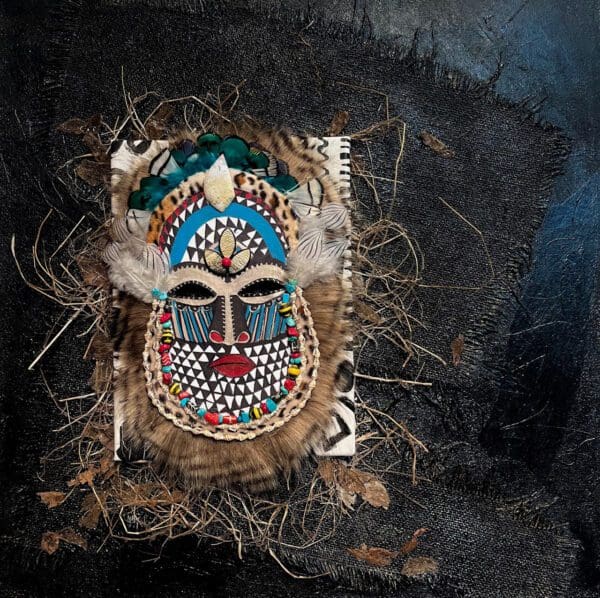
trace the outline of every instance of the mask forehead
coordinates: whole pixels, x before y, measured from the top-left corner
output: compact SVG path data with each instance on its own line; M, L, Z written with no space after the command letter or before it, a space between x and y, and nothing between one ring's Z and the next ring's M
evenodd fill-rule
M237 189L235 198L224 211L219 211L209 204L201 193L188 197L166 220L161 233L158 244L168 257L172 268L185 263L203 264L205 251L217 249L225 231L230 230L233 236L236 250L248 250L250 254L248 266L263 263L276 263L284 267L287 261L289 246L281 226L268 206L258 198Z

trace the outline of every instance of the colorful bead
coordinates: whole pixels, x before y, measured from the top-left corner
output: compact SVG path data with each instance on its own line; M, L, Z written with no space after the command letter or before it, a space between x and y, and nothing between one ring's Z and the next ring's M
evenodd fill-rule
M287 317L285 320L286 326L290 327L294 327L296 324L295 320L291 317Z
M162 322L162 327L164 331L171 328L172 326L172 325L171 321L167 321L163 323Z
M289 391L291 391L295 386L295 381L289 378L284 381L284 388Z
M277 408L278 406L276 402L271 398L269 398L268 400L267 398L266 404L267 408L270 413L274 412Z
M221 261L221 265L225 268L230 268L232 264L232 262L231 258L227 257L223 257Z
M281 300L282 303L286 304L290 302L290 294L286 292L282 295Z
M178 395L182 390L181 384L177 382L174 382L169 388L169 392L174 395Z
M293 293L295 290L297 285L297 281L296 280L292 279L285 284L285 288L288 293Z
M301 358L291 358L290 360L290 364L293 364L300 365L302 361Z
M289 327L287 330L287 335L291 337L297 337L299 333L296 327Z
M189 398L185 398L181 400L180 401L180 406L185 408L187 405L189 401Z
M250 411L251 418L257 420L261 418L262 416L262 411L257 407L253 407Z
M290 356L290 357L295 359L297 358L301 358L301 353L297 352L292 352Z
M156 288L153 288L151 292L152 296L157 299L159 299L160 295L160 290Z
M239 419L232 415L225 415L223 418L223 423L228 424L236 424L238 420Z
M281 315L285 316L290 313L291 313L292 309L292 307L288 304L281 304L278 310Z
M169 351L170 347L170 345L165 343L166 344L161 344L158 349L159 353L164 353Z
M219 421L219 414L210 412L206 412L204 415L204 418L206 422L212 425L218 425Z
M171 314L167 312L164 312L160 317L160 322L163 323L163 324L171 319Z
M163 365L170 365L171 363L171 359L167 352L161 355L161 361Z
M292 366L288 367L288 375L293 377L297 377L300 373L300 368Z
M249 423L251 418L250 417L249 413L244 411L245 412L240 413L240 414L237 419L239 423Z
M284 387L283 386L280 390L280 394L283 396L285 396L289 394L289 390Z
M191 393L187 391L183 391L179 393L178 398L180 399L184 399L190 397L191 397Z
M163 371L161 372L167 373L171 372L172 368L170 365L166 365L168 366L162 366L161 370Z
M204 417L206 413L206 409L202 408L198 409L196 413L197 413L198 417L202 418Z
M172 381L172 374L170 373L164 373L162 377L163 379L163 383L166 385L170 385Z
M268 414L269 412L266 402L261 402L260 407L261 410L263 414Z
M223 422L224 415L220 414L218 416L218 424L222 424Z

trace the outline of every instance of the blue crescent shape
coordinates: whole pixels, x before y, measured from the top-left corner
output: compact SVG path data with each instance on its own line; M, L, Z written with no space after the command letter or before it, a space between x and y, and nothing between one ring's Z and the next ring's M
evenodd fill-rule
M224 212L220 212L211 206L207 206L194 213L186 220L177 233L170 252L170 259L172 267L180 263L184 255L192 235L202 226L209 221L224 216L236 217L247 222L257 231L264 241L272 257L284 264L286 263L286 254L282 243L270 224L262 215L247 207L236 203L231 203Z

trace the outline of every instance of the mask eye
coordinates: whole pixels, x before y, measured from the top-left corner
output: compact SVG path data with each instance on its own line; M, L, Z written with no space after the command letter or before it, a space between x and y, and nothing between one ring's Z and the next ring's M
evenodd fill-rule
M283 285L277 281L272 279L265 279L253 282L246 286L239 292L239 296L245 298L260 297L271 296L283 291Z
M178 285L170 290L168 294L171 298L183 300L198 300L203 301L212 299L216 296L213 291L212 291L202 284L195 281L188 281Z

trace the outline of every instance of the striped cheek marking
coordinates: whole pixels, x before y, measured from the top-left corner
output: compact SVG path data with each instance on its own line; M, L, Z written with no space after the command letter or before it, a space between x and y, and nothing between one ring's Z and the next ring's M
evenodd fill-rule
M213 305L194 307L186 305L181 305L172 300L171 304L174 332L176 337L195 343L205 343L209 341L209 331L213 318Z
M286 333L286 324L285 320L279 313L277 299L272 301L258 305L247 305L245 312L246 321L248 332L250 336L250 342L255 342L263 340L267 341Z

